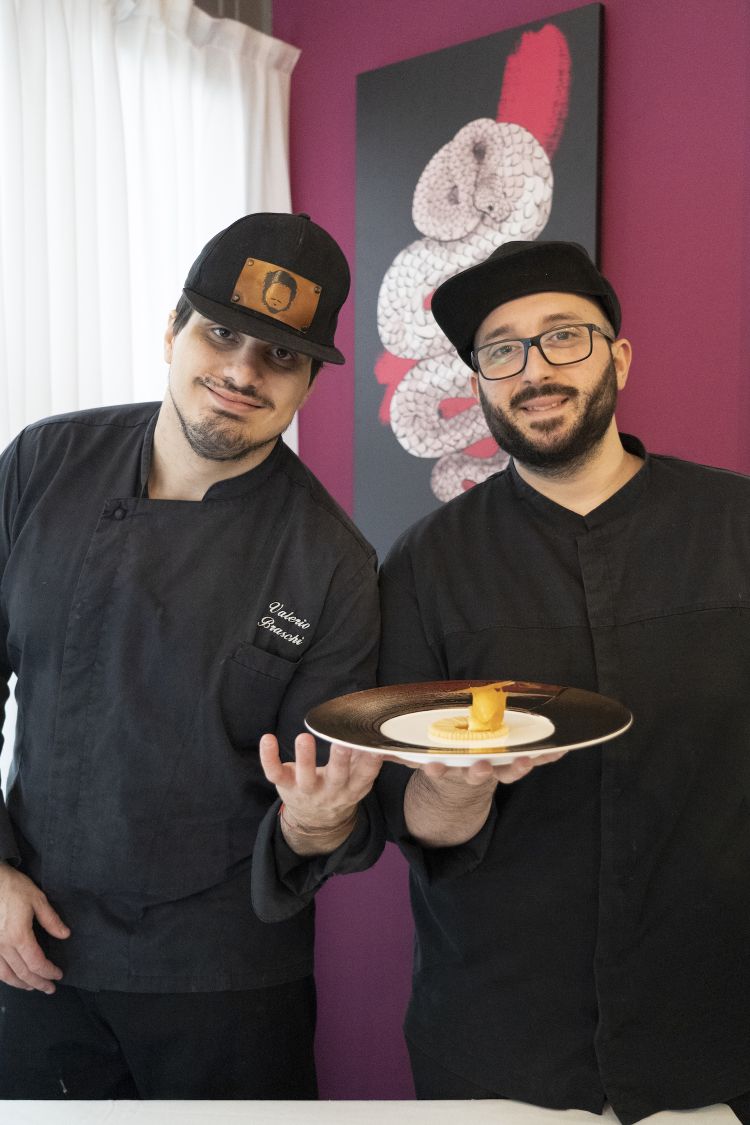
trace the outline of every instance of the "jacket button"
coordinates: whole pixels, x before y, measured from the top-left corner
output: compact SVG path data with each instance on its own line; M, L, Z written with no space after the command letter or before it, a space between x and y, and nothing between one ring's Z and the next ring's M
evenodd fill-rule
M127 513L125 509L121 507L119 507L113 511L113 517L117 520L121 520L125 518Z

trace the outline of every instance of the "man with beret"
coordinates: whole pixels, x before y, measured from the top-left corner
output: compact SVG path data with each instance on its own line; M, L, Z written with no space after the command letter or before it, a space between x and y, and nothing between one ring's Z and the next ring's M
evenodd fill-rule
M452 679L524 680L595 691L622 701L635 715L631 731L600 747L577 750L542 770L520 759L502 771L477 763L471 769L384 767L376 784L391 834L409 860L416 939L413 992L405 1025L417 1093L426 1098L509 1098L553 1108L599 1111L609 1102L625 1125L654 1113L730 1102L740 1120L750 1121L750 619L750 479L647 452L638 439L618 432L613 411L630 372L632 345L620 335L620 306L613 288L579 245L559 242L516 242L440 285L432 299L434 317L467 365L491 432L511 458L508 468L427 516L397 540L381 570L382 637L379 676L383 684Z
M256 832L276 794L258 765L258 740L272 731L289 758L307 708L330 696L372 685L376 661L378 614L374 553L327 492L280 439L324 362L345 362L333 341L337 317L349 289L349 270L338 244L306 215L260 214L243 217L210 240L194 262L165 335L168 387L163 402L82 411L45 420L25 429L0 458L0 704L12 672L17 676L18 721L6 806L0 803L0 1098L311 1098L315 1093L311 907L271 929L252 911L250 876ZM347 865L338 844L360 863L372 860L382 846L372 797L356 808L379 766L378 759L337 749L327 766L316 767L314 746L299 761L313 795L323 795L343 830L326 836L333 863ZM269 301L267 277L284 282L284 301ZM304 845L305 828L291 821Z
M412 863L412 898L417 930L414 989L406 1026L418 1092L429 1097L501 1097L599 1112L608 1101L625 1124L653 1113L730 1101L750 1092L750 692L750 479L647 452L637 439L618 432L613 411L630 369L632 345L619 336L621 316L616 293L580 246L564 242L505 244L484 262L444 282L432 299L434 317L467 365L491 432L512 459L507 469L426 518L396 543L383 567L381 678L386 683L471 677L509 678L575 686L619 699L635 714L632 730L600 748L576 751L510 787L464 786L451 770L440 779L388 770L379 789L394 832ZM468 872L458 879L439 877L462 849Z

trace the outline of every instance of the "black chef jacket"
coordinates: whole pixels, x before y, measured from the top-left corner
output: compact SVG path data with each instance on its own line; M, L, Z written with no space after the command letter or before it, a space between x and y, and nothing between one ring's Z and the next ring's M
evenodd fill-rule
M475 678L528 680L571 685L613 696L631 709L636 720L629 733L600 747L578 750L511 786L499 786L489 822L464 848L422 850L407 835L401 808L408 770L384 767L379 790L392 830L412 864L411 890L416 929L413 993L405 1030L419 1048L447 1069L506 1097L548 1106L600 1112L607 1098L626 1124L657 1111L720 1103L750 1090L750 479L661 456L647 456L639 442L623 436L625 447L645 458L644 467L620 491L585 517L558 506L522 481L513 466L433 513L399 540L382 568L382 682Z
M46 420L25 430L0 459L0 686L17 674L18 721L5 810L0 799L0 856L16 861L41 886L73 932L65 942L38 935L68 985L135 991L200 991L259 987L296 979L312 971L312 911L270 928L258 921L250 905L250 866L257 826L276 795L262 774L256 750L261 734L276 731L288 757L308 708L328 697L372 685L379 621L373 551L311 473L281 441L256 469L213 485L201 502L150 500L146 489L158 403L87 411Z

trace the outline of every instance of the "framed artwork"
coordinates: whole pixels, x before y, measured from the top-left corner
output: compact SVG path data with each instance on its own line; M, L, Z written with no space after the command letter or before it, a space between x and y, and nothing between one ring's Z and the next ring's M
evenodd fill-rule
M400 532L421 516L504 467L508 459L489 436L480 408L471 396L468 368L459 360L429 311L432 293L444 279L485 259L497 246L512 240L571 239L597 256L601 5L595 4L357 76L357 162L355 520L382 557Z

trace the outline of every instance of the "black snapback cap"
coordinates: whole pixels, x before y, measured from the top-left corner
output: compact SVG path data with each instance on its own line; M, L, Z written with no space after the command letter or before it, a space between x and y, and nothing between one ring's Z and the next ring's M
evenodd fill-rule
M261 213L244 216L214 236L201 251L189 271L183 290L185 297L200 314L234 330L334 364L344 364L345 358L333 343L338 314L350 290L350 273L346 258L335 240L306 214Z
M511 241L499 247L483 262L459 273L443 282L433 293L431 309L438 324L465 363L470 366L474 339L477 329L492 310L511 300L539 292L568 292L591 298L600 305L617 335L621 324L621 308L614 289L598 269L583 246L572 241Z

